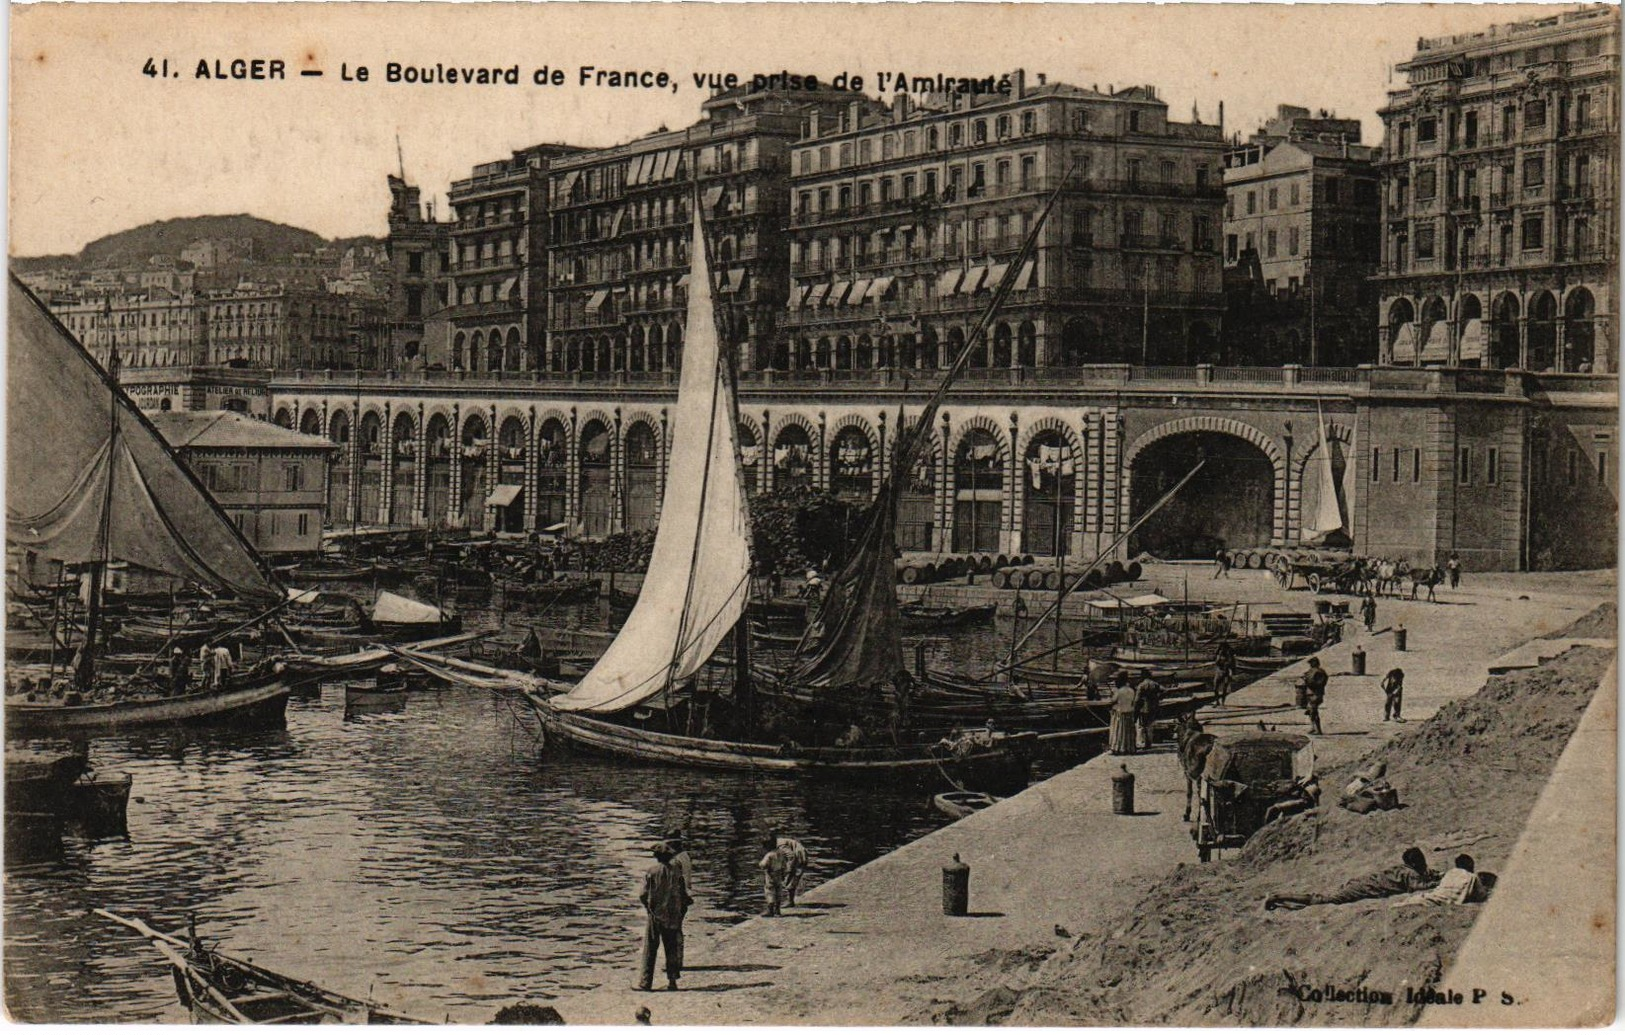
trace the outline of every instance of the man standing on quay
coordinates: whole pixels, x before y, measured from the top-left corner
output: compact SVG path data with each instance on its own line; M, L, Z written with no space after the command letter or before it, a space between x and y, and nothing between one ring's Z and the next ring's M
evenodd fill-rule
M690 901L682 877L671 864L672 854L670 846L661 841L652 848L656 863L646 872L640 899L647 912L647 924L644 939L640 980L635 990L651 991L657 955L663 946L669 991L677 991L683 960L683 919Z

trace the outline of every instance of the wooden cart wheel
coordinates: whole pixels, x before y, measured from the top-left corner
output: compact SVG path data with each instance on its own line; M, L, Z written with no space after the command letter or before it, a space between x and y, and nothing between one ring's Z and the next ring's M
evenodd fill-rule
M1321 591L1322 579L1319 573L1310 572L1307 577L1307 581L1310 591L1318 594Z

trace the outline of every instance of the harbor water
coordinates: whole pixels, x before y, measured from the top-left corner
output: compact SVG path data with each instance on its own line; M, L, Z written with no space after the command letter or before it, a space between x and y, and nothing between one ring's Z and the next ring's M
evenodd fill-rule
M342 687L290 701L285 730L167 732L98 739L91 753L97 768L134 776L127 839L67 840L62 858L7 866L4 897L6 1002L17 1021L183 1021L167 968L140 938L90 913L99 906L176 930L193 914L205 939L263 965L434 1019L483 1023L503 1005L567 994L585 971L608 962L634 966L643 921L636 895L651 843L673 826L688 831L698 901L689 925L734 924L760 908L759 844L769 829L800 838L811 852L810 885L860 865L945 823L925 792L645 766L542 748L536 721L519 702L460 687L413 693L402 712L345 719ZM994 663L1010 645L1010 626L1000 624L926 640L929 664L962 671ZM520 634L528 621L603 627L598 603L544 616L506 614L471 599L461 607L471 625Z

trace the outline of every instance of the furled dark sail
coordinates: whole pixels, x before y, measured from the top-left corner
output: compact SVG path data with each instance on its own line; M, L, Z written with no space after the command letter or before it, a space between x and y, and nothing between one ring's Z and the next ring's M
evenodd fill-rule
M13 277L9 289L6 513L8 542L67 565L119 560L238 596L280 600L283 595L261 569L256 551L174 455L148 420L44 306Z
M797 661L787 676L789 681L811 688L864 687L890 681L903 669L900 616L896 598L896 480L912 471L947 392L984 340L995 315L1011 294L1024 266L1034 261L1038 237L1072 172L1069 168L1037 217L1019 253L1008 266L984 312L912 426L899 415L898 427L903 430L896 443L891 467L866 515L865 530L851 559L833 579L798 648Z

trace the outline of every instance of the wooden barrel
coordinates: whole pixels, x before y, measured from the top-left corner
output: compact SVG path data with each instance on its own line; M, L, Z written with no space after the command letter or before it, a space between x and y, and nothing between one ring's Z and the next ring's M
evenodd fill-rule
M1097 589L1102 586L1103 572L1098 566L1090 570L1085 576L1083 580L1083 586L1087 589Z
M1006 554L997 554L995 560L996 567L1001 568L1012 566L1013 562Z
M1126 581L1138 581L1144 572L1139 562L1135 561L1128 564L1125 568Z
M1061 588L1062 576L1058 570L1052 569L1045 573L1044 580L1044 589L1051 591L1057 591Z
M1266 568L1274 568L1277 559L1279 555L1278 551L1273 550L1265 551L1262 557L1262 566Z
M1023 554L1019 562L1026 565L1031 565L1035 563L1035 557L1031 554Z
M995 559L991 554L981 554L975 558L977 569L979 573L986 574L996 570Z
M1106 585L1117 584L1127 580L1126 569L1122 563L1114 560L1106 565L1104 577Z
M1010 574L1007 570L1000 569L993 573L992 583L995 588L1002 589L1006 589L1010 588Z
M920 570L918 566L914 565L908 565L902 568L900 576L900 581L906 585L914 585L920 583Z

